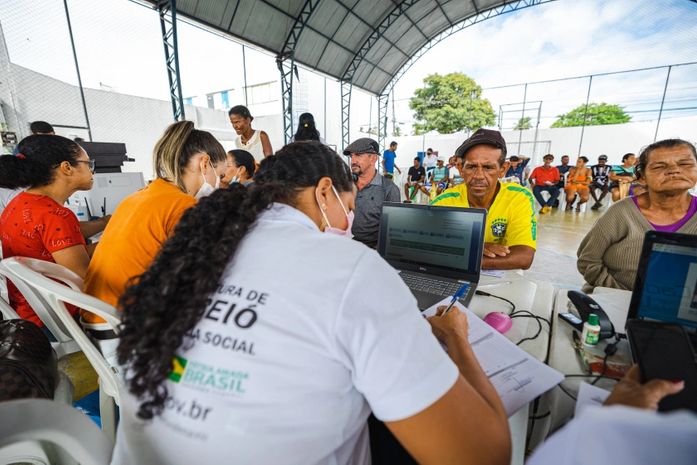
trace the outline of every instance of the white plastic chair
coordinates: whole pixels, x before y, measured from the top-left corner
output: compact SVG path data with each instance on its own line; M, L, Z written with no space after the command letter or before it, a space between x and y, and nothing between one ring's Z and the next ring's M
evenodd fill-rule
M70 354L81 351L79 346L68 333L66 328L55 314L50 304L38 293L33 290L30 284L13 275L6 265L12 258L0 260L0 275L14 284L46 327L55 337L56 341L51 343L56 353L58 360ZM82 289L83 281L79 276L66 268L54 263L30 258L24 258L32 263L32 267L44 275L58 280L73 289L78 291ZM19 318L13 310L14 318Z
M118 334L121 321L116 309L103 301L58 283L48 277L56 274L56 267L63 268L57 264L21 257L12 257L1 262L10 275L26 284L49 304L54 314L85 355L99 377L100 393L100 413L103 429L111 438L115 438L116 420L115 404L119 406L121 401L120 392L122 386L113 353L103 355L68 311L65 304L71 304L88 311L106 320L105 325Z
M19 319L19 317L11 306L9 302L9 296L7 286L7 281L5 277L0 273L0 314L2 317L2 319ZM0 262L2 261L3 255L2 248L2 244L0 240Z
M0 312L3 320L15 319L19 319L19 316L10 305L3 297L0 297Z
M113 451L113 441L97 428L93 421L73 407L44 399L22 399L0 403L0 465L13 464L52 465L108 465Z

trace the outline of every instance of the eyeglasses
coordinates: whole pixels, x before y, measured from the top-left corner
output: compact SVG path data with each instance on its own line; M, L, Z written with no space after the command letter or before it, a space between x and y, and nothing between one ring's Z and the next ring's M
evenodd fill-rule
M87 163L90 170L93 174L95 171L96 166L96 162L94 159L91 159L87 160L76 160L76 163Z

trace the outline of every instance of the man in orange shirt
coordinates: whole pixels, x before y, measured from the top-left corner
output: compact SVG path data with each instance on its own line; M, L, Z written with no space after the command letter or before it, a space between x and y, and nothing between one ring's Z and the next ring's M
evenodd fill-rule
M540 214L545 214L551 211L552 205L557 198L559 193L559 189L557 185L560 179L560 174L558 168L551 166L554 159L553 154L548 154L543 157L544 165L534 169L529 178L532 185L533 194L541 206ZM545 201L541 194L546 191L551 196Z

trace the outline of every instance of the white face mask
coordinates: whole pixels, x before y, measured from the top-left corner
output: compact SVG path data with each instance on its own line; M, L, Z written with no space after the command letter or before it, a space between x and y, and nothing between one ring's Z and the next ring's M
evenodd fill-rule
M350 239L353 237L352 231L352 227L354 218L354 211L347 211L347 210L334 186L332 186L332 189L347 218L348 226L346 230L341 229L334 227L332 227L325 212L321 207L319 201L317 201L320 207L320 211L327 226L325 228L323 232L325 233L337 235L346 237Z
M239 168L238 168L236 173L235 176L233 176L230 183L239 183L241 178L239 174L240 174L241 169Z
M212 194L215 190L219 189L220 185L220 178L215 172L215 170L211 164L211 168L212 168L215 175L215 186L213 186L209 183L208 183L204 172L201 173L203 179L203 183L195 195L195 199L199 200Z

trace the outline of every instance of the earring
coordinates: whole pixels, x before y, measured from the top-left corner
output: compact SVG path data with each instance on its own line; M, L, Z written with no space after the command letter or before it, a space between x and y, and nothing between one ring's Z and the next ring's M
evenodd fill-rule
M322 204L321 208L326 211L327 207L326 204Z

